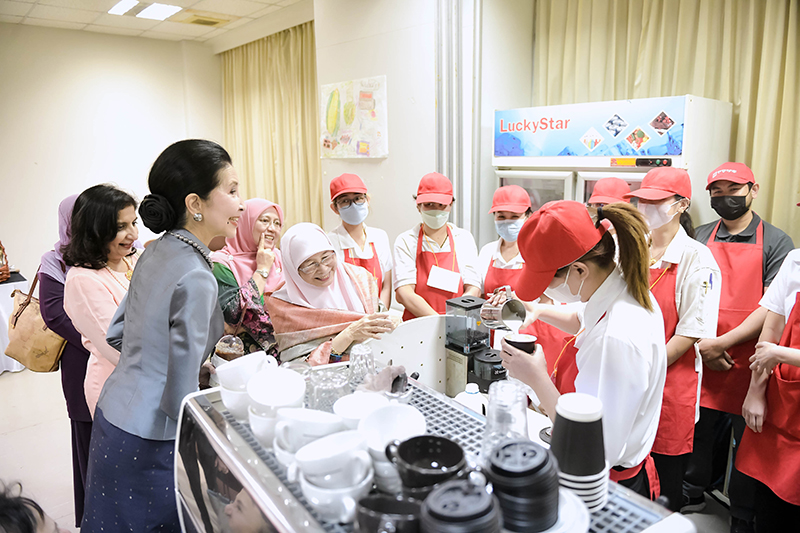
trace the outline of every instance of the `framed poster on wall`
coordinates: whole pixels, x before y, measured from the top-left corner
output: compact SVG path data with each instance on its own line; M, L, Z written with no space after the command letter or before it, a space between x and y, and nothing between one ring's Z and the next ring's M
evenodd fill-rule
M386 94L386 76L377 76L321 86L320 96L321 142L320 154L322 158L384 158L388 156L388 144Z

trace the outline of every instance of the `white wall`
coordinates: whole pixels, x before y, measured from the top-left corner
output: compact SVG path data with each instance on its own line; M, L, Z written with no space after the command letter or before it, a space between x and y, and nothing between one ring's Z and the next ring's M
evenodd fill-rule
M147 177L150 166L160 152L171 143L190 136L222 140L221 72L219 60L206 45L0 23L0 151L3 155L0 176L0 237L12 261L29 280L37 268L40 255L51 248L57 237L57 206L64 197L101 182L113 182L141 199L147 192ZM140 240L151 239L151 234L141 225Z
M428 0L315 0L314 11L316 37L318 81L319 85L385 74L387 78L389 157L381 160L322 160L324 204L330 204L329 185L331 179L345 172L357 173L365 182L372 197L372 211L366 224L384 229L393 243L396 236L420 221L413 198L421 176L435 169L435 2ZM324 225L327 230L334 229L340 219L326 207Z

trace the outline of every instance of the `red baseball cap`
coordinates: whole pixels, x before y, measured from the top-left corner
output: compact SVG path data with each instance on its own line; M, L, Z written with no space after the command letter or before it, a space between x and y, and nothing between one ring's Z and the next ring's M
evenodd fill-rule
M446 205L452 204L453 198L453 186L449 179L442 174L433 172L425 175L420 181L418 186L416 202L418 204L431 202Z
M691 199L691 181L688 174L685 170L673 167L659 167L649 170L643 180L640 189L629 193L625 194L625 198L636 197L646 200L658 201L677 195Z
M711 172L708 177L708 184L706 188L708 190L713 182L724 180L740 184L751 183L755 184L755 179L751 169L742 163L728 162L721 165Z
M348 173L344 173L330 181L330 189L331 201L333 201L339 196L346 193L362 193L366 194L367 190L366 186L362 180L358 175Z
M622 202L630 203L630 199L623 196L630 193L630 187L628 183L622 179L614 177L609 177L598 180L594 187L592 194L587 203L592 204L606 204Z
M489 213L493 213L499 211L507 211L515 213L524 213L531 208L531 203L529 194L525 189L517 185L509 185L498 188L493 195L493 199L492 206Z
M547 203L529 217L521 229L518 239L519 250L525 262L516 290L517 295L524 300L534 300L541 295L553 279L557 270L574 262L598 244L606 230L604 226L596 227L585 205L577 201L562 200Z

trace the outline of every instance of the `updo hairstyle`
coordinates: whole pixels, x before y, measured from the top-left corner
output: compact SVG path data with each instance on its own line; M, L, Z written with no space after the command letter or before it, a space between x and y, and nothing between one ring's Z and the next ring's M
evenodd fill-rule
M227 151L214 141L191 139L176 142L163 151L155 161L149 174L148 185L151 192L142 200L139 211L142 221L154 234L185 226L188 215L184 198L195 192L202 200L207 200L210 194L219 184L219 172L233 164Z

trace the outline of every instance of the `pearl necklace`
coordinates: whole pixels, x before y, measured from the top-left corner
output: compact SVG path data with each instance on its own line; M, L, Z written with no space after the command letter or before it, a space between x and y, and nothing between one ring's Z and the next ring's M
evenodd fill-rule
M208 255L199 244L190 239L179 234L177 234L171 231L167 231L166 233L191 246L200 253L208 265L213 271L213 264Z

